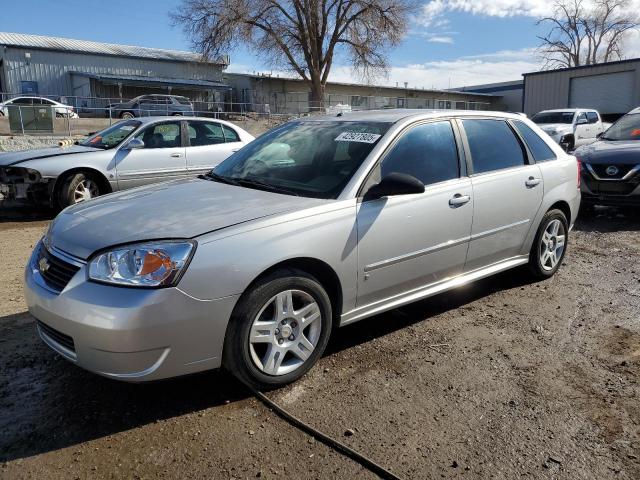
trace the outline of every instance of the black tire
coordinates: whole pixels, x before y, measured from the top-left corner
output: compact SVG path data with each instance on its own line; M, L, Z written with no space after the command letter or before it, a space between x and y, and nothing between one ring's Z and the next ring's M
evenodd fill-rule
M123 119L131 119L135 118L135 114L133 112L127 111L125 111L120 114L120 118Z
M179 113L173 113L172 116L181 117L183 116L183 114L178 112Z
M309 371L323 354L331 334L332 322L332 311L330 299L322 286L313 276L296 269L289 269L277 271L260 280L242 295L235 308L229 323L225 338L222 363L227 370L244 382L260 390L268 390L281 387L297 380ZM319 320L321 329L315 347L308 358L293 371L282 375L271 375L263 372L254 362L251 355L249 337L253 323L265 306L279 293L289 290L298 290L310 295L319 307L321 316ZM287 359L287 353L282 358Z
M106 192L101 191L100 182L95 176L87 172L78 172L69 174L62 179L60 188L58 194L58 202L60 207L62 208L79 203L76 193L80 185L84 183L95 186L95 192L93 192L93 187L91 198L94 198L105 193Z
M64 116L64 115L60 113L57 113L55 114L56 118L63 118Z
M568 221L564 213L561 210L555 209L547 212L542 219L535 237L529 256L528 270L532 277L537 280L543 280L552 277L557 271L562 263L567 250L569 235ZM553 267L549 265L543 265L542 258L543 239L546 231L550 224L558 220L563 228L564 242L564 247L557 261Z

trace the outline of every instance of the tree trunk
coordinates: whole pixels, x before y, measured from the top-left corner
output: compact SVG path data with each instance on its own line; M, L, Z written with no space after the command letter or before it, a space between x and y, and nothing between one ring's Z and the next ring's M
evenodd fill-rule
M309 105L311 112L317 112L321 113L324 106L324 98L325 86L322 82L320 78L312 78L310 88L311 86L311 92Z

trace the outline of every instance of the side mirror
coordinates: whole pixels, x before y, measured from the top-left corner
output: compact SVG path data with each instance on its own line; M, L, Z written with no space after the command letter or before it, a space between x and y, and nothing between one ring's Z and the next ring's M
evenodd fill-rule
M576 125L580 125L587 124L588 122L588 120L584 118L581 118L576 121Z
M384 197L391 196L414 194L424 193L425 189L424 184L416 178L410 175L393 172L383 178L380 182L369 189L364 196L364 200L372 200Z
M140 149L145 147L145 142L138 138L133 138L125 145L124 149L127 150Z

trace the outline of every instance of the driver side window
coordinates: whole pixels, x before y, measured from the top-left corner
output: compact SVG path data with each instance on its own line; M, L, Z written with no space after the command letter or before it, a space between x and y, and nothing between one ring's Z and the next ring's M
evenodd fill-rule
M144 149L169 148L181 147L181 124L178 120L177 122L170 122L153 125L144 129L143 131L136 135L136 137L144 142Z
M452 127L449 121L439 121L415 126L401 136L382 161L381 166L381 179L393 172L411 175L421 181L425 186L453 179L460 177L460 171L457 147Z

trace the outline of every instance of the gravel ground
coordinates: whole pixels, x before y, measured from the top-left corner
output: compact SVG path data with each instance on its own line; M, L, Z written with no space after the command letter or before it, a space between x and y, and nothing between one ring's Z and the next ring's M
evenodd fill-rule
M596 218L578 222L565 263L554 279L534 284L524 282L515 270L338 330L320 364L298 383L268 395L307 422L340 439L406 478L513 478L640 479L640 233L640 217L605 210ZM59 358L36 339L34 321L25 311L21 285L22 268L34 243L46 227L47 219L8 215L0 226L0 299L0 478L374 478L371 473L286 424L251 396L226 372L213 372L147 385L122 384L87 373Z

